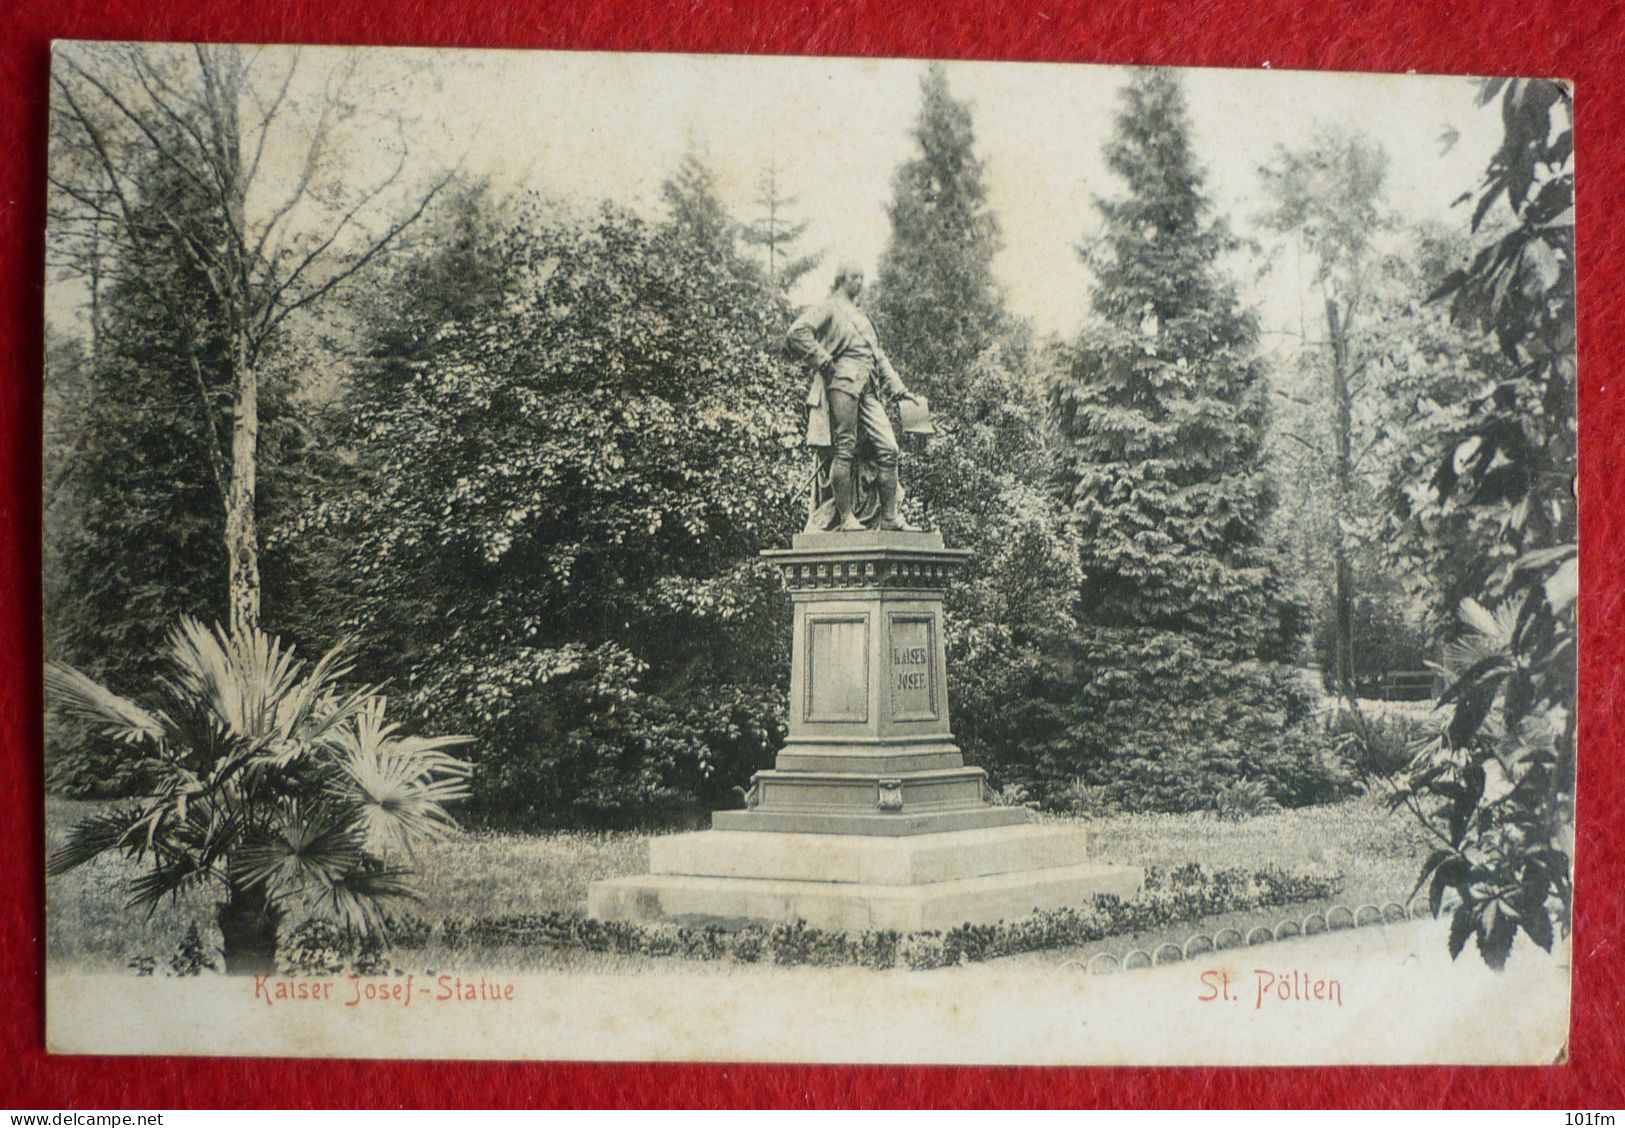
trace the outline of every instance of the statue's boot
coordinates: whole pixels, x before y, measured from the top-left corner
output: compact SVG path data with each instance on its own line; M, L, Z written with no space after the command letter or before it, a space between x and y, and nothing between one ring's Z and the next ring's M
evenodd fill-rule
M836 510L836 531L862 531L866 528L855 516L853 510L854 496L853 468L850 461L845 459L836 459L832 465L831 476L831 484Z
M906 522L901 516L899 510L899 486L897 470L894 466L881 466L878 473L878 483L881 507L881 514L877 525L879 529L890 531L918 531L917 527Z

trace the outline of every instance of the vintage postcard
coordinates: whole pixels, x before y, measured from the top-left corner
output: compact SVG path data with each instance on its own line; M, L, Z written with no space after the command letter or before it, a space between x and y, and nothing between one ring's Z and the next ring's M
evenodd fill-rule
M51 69L44 483L47 1044L57 1053L1067 1064L1554 1063L1567 1055L1575 765L1576 456L1572 90L1560 81L863 60L60 42Z

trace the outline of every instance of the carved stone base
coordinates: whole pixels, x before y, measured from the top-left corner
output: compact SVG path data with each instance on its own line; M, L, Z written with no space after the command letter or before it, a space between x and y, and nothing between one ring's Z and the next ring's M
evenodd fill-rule
M589 912L594 918L729 927L800 920L824 929L918 931L1019 919L1037 911L1086 904L1098 894L1132 897L1144 882L1140 868L1088 862L1083 834L1063 828L1030 826L961 831L902 838L759 833L735 834L716 830L653 840L651 844L651 874L594 882L589 891Z
M936 737L927 737L911 740L894 739L886 740L817 741L801 740L788 744L776 755L775 766L780 772L852 772L891 775L908 772L931 771L958 768L963 765L963 755L955 743Z
M928 813L947 810L985 808L986 776L981 769L955 766L944 770L886 773L841 771L769 770L755 774L751 796L752 807L763 812L873 813Z
M766 832L789 832L801 834L855 835L889 838L936 834L946 832L1027 824L1030 815L1023 807L985 807L915 814L901 813L859 812L847 813L831 812L740 810L713 812L712 820L713 831Z
M781 568L794 605L788 735L773 768L754 775L744 810L715 812L711 831L652 840L651 874L592 883L588 913L597 918L733 925L801 919L821 928L919 930L1012 919L1043 909L1083 904L1099 893L1129 896L1141 887L1141 869L1089 862L1081 832L1032 824L1025 808L992 806L983 770L965 766L949 722L942 606L945 587L970 554L945 548L938 533L869 532L797 534L791 549L762 554Z
M716 830L658 837L650 841L650 872L655 874L895 885L911 885L1082 864L1089 861L1087 834L1069 827L1030 824L992 829L971 829L920 836L884 838L793 833L751 834Z

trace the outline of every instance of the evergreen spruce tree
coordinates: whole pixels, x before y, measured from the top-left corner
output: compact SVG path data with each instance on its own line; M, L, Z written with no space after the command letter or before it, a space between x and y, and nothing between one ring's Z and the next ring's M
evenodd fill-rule
M1007 315L991 265L999 246L999 224L988 203L970 108L950 95L943 67L932 64L923 76L921 111L913 132L918 148L894 175L890 241L881 258L869 305L885 348L910 387L929 396L936 434L922 457L905 456L902 477L907 511L943 533L948 543L975 551L972 573L949 592L950 689L956 732L968 757L986 767L999 782L1017 782L1030 755L1025 716L1026 687L1039 661L1038 638L1068 619L1067 594L1077 586L1076 550L1048 483L1050 459L1045 440L1045 405L1029 329Z
M798 201L798 197L786 193L780 179L780 166L774 158L763 170L758 180L754 202L758 210L752 221L741 228L740 237L747 245L762 248L765 273L770 285L780 291L787 291L801 278L823 261L823 251L798 255L795 245L807 231L808 222L794 220L792 210Z
M221 622L228 618L224 513L232 392L228 339L207 280L176 244L218 237L193 184L166 164L156 163L136 182L131 223L160 233L144 246L126 248L99 294L95 348L79 360L82 384L72 403L52 402L47 427L65 449L53 467L54 496L44 515L44 534L52 562L44 589L47 655L75 666L118 692L138 692L163 672L168 637L180 615ZM299 486L303 463L299 423L291 403L293 365L286 336L265 354L260 400L261 512L279 515ZM47 720L47 771L52 790L73 796L127 795L141 786L141 765L127 749L54 712ZM284 557L273 555L264 562L266 585L299 586ZM54 367L76 356L59 348L48 362Z
M193 185L165 164L145 170L133 208L134 224L158 233L147 247L127 248L99 297L97 346L87 362L85 394L69 419L52 421L75 434L79 453L62 477L69 504L52 509L46 531L62 566L47 592L57 605L46 609L54 634L46 640L53 657L67 661L123 693L137 688L159 670L167 635L181 614L223 620L226 566L222 509L225 480L223 436L230 434L228 340L208 300L208 283L174 244L214 238Z
M899 167L893 178L893 199L888 209L893 234L879 264L870 305L884 344L915 390L945 404L964 395L975 362L1002 334L1006 319L991 263L1000 246L1000 227L988 204L969 105L950 96L944 67L932 63L922 81L922 106L912 133L918 146L916 155Z
M1274 494L1263 463L1266 410L1264 371L1256 352L1258 329L1218 262L1233 242L1223 221L1213 216L1193 154L1184 95L1176 75L1152 70L1135 76L1125 91L1106 160L1128 189L1122 198L1099 202L1106 230L1091 260L1097 281L1092 303L1097 322L1081 336L1052 392L1052 416L1059 435L1058 490L1077 527L1083 575L1075 610L1081 629L1070 639L1056 698L1065 721L1053 728L1044 770L1107 785L1127 805L1168 809L1207 806L1241 794L1292 804L1326 797L1334 782L1320 764L1306 727L1311 700L1290 664L1300 649L1304 614L1291 598L1278 554L1264 539Z
M102 297L106 319L100 356L89 365L87 398L71 423L82 448L64 483L70 502L51 511L45 532L61 564L48 591L52 635L46 641L52 656L75 664L123 692L139 686L157 672L165 636L182 613L211 620L225 618L225 560L220 488L210 458L218 432L230 425L222 408L227 391L211 333L196 375L215 408L213 420L200 411L191 371L172 343L184 328L136 287L119 282ZM202 280L172 276L167 282L202 297Z
M713 248L732 258L735 252L734 242L737 225L723 207L716 191L715 176L703 152L691 145L682 158L677 168L661 185L661 196L668 209L668 222L675 231L704 247Z

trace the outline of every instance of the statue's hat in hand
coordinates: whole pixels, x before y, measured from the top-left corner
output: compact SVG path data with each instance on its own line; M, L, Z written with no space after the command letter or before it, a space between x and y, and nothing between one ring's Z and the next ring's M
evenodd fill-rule
M929 403L925 397L916 395L912 397L901 399L898 403L900 418L903 431L908 434L931 435L936 433L930 418Z

